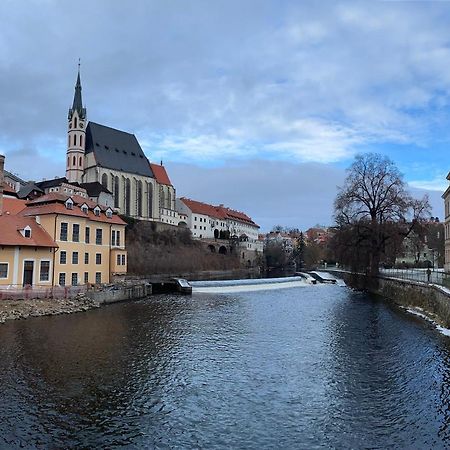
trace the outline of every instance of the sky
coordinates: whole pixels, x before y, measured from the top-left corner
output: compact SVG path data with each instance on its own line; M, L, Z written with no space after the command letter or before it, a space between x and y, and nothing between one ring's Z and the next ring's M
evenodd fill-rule
M278 224L305 229L316 224L333 224L333 200L356 153L373 152L386 154L394 161L417 197L429 193L434 215L443 216L442 192L448 187L450 125L450 2L434 1L265 1L135 0L128 2L113 0L80 1L50 0L29 1L1 0L2 26L0 30L0 152L6 154L6 168L28 180L64 176L68 108L72 101L79 57L84 103L90 120L135 134L151 162L164 162L178 195L216 204L222 203L247 213L266 231Z

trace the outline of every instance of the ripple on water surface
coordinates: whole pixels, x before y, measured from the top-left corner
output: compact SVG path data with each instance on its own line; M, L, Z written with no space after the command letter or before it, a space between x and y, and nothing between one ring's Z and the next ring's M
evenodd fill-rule
M138 302L118 304L85 313L12 322L0 326L0 401L0 448L306 448L445 448L449 446L450 340L419 319L366 296L338 286L298 286L279 290L262 290L222 294L196 293L192 297L157 296Z

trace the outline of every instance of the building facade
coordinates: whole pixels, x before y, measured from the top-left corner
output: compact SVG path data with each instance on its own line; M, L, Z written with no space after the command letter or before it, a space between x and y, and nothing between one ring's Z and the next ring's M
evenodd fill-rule
M0 156L0 286L16 287L27 286L49 287L109 283L113 276L127 274L127 254L125 246L125 222L109 207L97 204L84 197L56 192L52 192L29 201L3 194L3 164L4 158Z
M444 205L445 217L444 226L445 248L445 263L444 267L446 272L450 272L450 186L444 193L442 197L444 201ZM450 180L450 172L447 176L447 180Z
M73 102L68 114L68 129L66 159L66 178L68 183L86 187L89 184L101 184L111 196L111 207L121 214L143 220L161 221L175 225L177 221L175 206L175 189L168 179L165 169L162 165L151 164L145 155L135 135L87 120L87 112L83 105L80 72L78 71Z

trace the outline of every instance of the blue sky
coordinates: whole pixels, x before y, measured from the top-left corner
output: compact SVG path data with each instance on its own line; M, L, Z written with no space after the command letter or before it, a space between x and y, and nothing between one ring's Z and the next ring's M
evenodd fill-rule
M2 26L0 33L0 122L0 150L7 155L7 168L30 180L64 174L67 110L72 100L78 57L82 59L83 98L91 120L135 133L151 161L163 160L180 195L231 206L248 212L267 230L277 223L304 228L319 223L332 223L332 200L355 154L368 151L387 154L395 161L413 188L430 190L434 213L442 217L441 193L446 187L449 168L448 148L450 141L450 3L426 1L321 2L273 1L116 1L74 2L50 0L20 2L5 0L0 3Z

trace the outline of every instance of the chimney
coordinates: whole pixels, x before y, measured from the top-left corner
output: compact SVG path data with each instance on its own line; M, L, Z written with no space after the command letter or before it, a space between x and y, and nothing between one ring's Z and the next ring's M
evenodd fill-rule
M0 154L0 215L2 215L3 211L3 191L4 173L4 162L5 158L4 156Z

